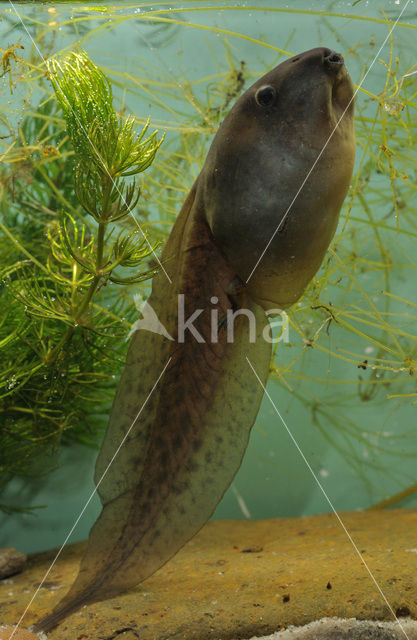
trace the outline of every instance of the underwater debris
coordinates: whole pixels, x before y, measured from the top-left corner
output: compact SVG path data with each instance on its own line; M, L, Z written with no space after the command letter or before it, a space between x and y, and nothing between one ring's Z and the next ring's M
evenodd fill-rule
M11 45L6 49L0 48L1 57L0 64L2 66L2 70L0 73L0 78L1 78L8 74L9 78L9 85L10 93L13 94L13 90L14 86L12 72L12 60L14 63L21 62L21 60L16 54L16 50L23 50L24 46L20 44L20 40L16 43Z

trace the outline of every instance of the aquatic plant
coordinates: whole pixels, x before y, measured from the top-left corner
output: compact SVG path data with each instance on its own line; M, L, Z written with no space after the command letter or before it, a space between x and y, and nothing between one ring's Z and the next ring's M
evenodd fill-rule
M56 102L51 96L44 100L36 111L25 118L20 129L20 143L9 149L2 175L3 190L1 232L1 300L4 311L0 326L2 361L0 372L1 430L0 489L14 475L26 476L46 472L56 459L51 454L65 437L91 443L102 424L95 414L104 410L111 396L108 390L123 364L124 347L134 313L133 300L111 285L132 285L148 279L157 269L154 248L133 212L141 195L135 181L125 179L142 172L150 166L161 143L156 131L147 137L147 123L138 134L133 120L114 111L110 81L83 51L48 60L47 66L57 101L64 114L66 130L62 127ZM133 229L121 224L128 216L133 219ZM148 260L152 255L155 266L149 266Z

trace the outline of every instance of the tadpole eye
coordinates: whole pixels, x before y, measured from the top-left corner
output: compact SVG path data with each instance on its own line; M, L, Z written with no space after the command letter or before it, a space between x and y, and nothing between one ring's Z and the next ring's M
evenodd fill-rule
M277 93L274 87L267 85L259 88L255 95L255 99L258 104L263 107L268 107L274 104L276 99Z

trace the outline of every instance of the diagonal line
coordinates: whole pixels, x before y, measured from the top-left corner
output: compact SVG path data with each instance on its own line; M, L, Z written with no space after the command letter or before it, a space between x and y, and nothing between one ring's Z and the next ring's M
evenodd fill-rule
M324 145L293 198L285 213L257 261L246 281L246 285L251 278L273 240L275 236L283 225L300 193L328 145L339 125L356 96L366 78L376 61L379 55L407 7L411 0L407 0L407 1L396 20L379 49L373 60L346 107L330 134Z
M254 374L269 400L291 439L309 470L332 510L361 561L378 590L404 635L406 640L410 640L406 632L382 590L348 530L332 503L325 490L300 447L269 393L259 377L248 357L246 355L246 359Z
M94 496L112 464L126 440L148 401L163 375L173 357L170 357L161 372L145 400L129 428L112 457L106 468L84 506L52 562L21 616L8 640L12 640L12 639L25 616L53 567L57 561L72 534L79 522L89 504Z
M100 154L88 135L83 125L70 104L70 109L73 115L74 116L93 150L103 167L113 186L117 192L121 200L126 207L130 216L131 216L149 247L156 260L170 283L172 284L172 281L154 250L142 228L125 199L117 184L110 174ZM46 66L46 61L40 50L27 28L21 16L17 12L14 4L12 0L9 0L9 2L27 34L37 51L40 57Z

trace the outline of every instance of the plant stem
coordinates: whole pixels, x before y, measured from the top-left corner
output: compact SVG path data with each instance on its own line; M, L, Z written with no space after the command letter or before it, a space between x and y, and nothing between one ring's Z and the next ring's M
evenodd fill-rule
M104 241L107 224L106 219L110 212L110 195L113 181L110 176L106 178L103 186L102 207L103 217L101 222L98 223L96 265L96 272L85 295L82 299L74 316L74 324L69 327L56 346L50 351L45 360L46 364L50 366L55 362L58 355L63 348L69 343L82 316L88 308L92 298L103 276L102 268L103 264L104 246Z
M105 229L108 224L104 222L100 222L98 227L97 246L96 269L97 274L101 273L103 256L104 248L104 243Z

